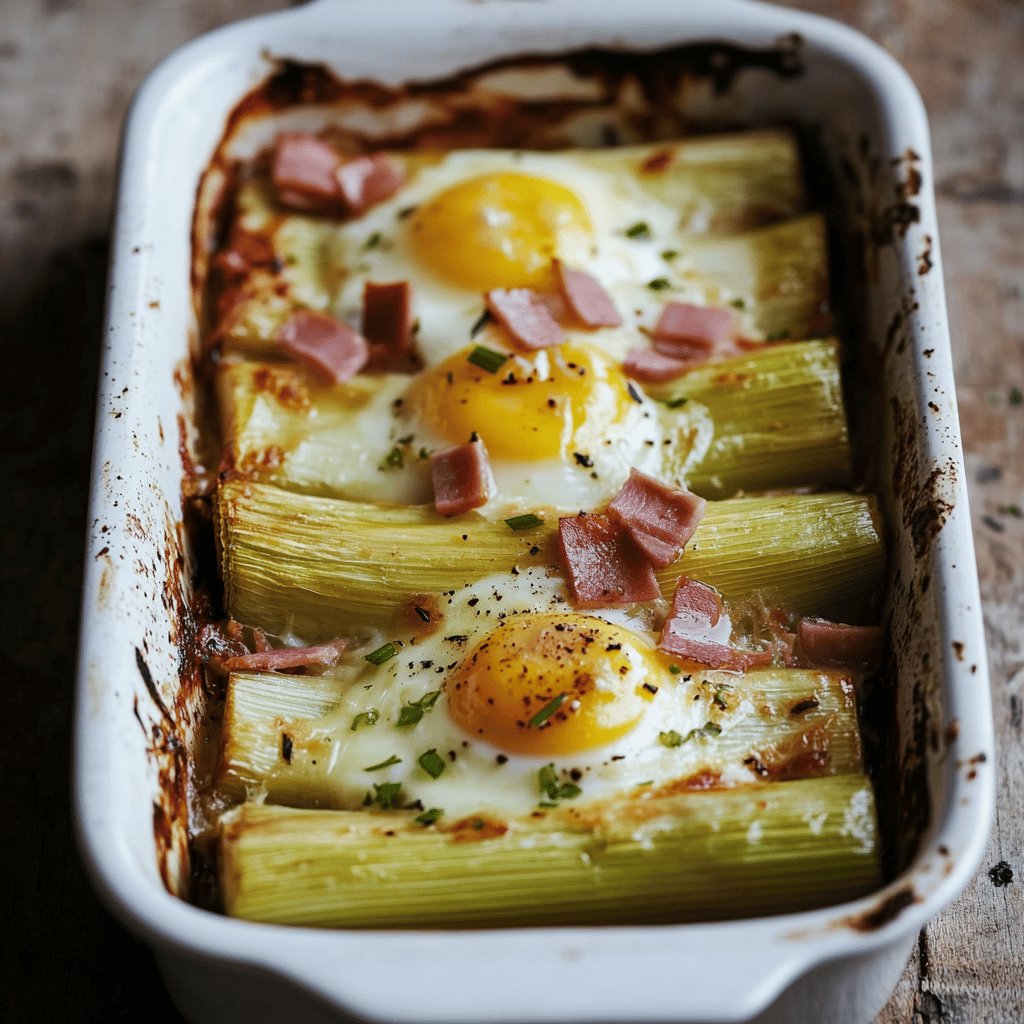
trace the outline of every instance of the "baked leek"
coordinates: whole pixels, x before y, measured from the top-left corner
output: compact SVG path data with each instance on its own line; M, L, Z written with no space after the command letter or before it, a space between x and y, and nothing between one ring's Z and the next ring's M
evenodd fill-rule
M354 629L389 626L417 594L441 594L497 572L557 563L555 520L530 529L513 530L504 522L490 522L474 513L446 520L423 506L382 506L299 494L241 479L227 479L219 486L216 503L221 567L229 612L235 618L281 635L292 633L310 641L330 638ZM882 583L883 553L875 501L870 496L833 493L749 498L710 503L694 537L676 562L656 573L664 595L670 596L680 575L689 575L718 588L729 600L758 594L795 612L855 620L868 614Z
M792 912L861 896L881 884L876 816L870 782L854 774L717 791L627 796L604 807L562 808L528 819L496 821L483 816L425 826L415 821L415 813L303 810L247 803L223 815L220 847L221 881L227 913L250 920L331 927L405 927L426 928L705 920Z

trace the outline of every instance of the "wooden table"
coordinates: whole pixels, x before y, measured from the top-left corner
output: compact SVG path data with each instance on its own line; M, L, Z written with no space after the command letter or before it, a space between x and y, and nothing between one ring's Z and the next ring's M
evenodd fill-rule
M9 852L1 1003L12 1021L174 1019L146 949L115 926L92 894L73 851L68 795L70 713L89 455L108 232L120 124L132 90L154 61L184 41L227 20L280 6L272 0L141 3L136 0L4 0L0 22L0 331L4 349L3 411L9 514L4 530L5 642L2 648L5 741L0 811ZM1008 1024L1024 1020L1024 766L1021 751L1024 698L1024 521L1017 510L1024 502L1024 386L1024 7L1019 0L801 0L790 5L836 17L868 33L901 60L921 88L932 122L943 251L991 665L1000 754L996 827L978 875L959 900L921 933L915 953L879 1023Z

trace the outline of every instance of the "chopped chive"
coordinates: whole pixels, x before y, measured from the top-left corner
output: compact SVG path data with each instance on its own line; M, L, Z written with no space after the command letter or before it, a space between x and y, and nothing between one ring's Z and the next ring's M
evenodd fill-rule
M397 724L398 727L404 727L416 724L423 718L424 712L422 708L417 705L412 704L401 707Z
M1003 515L1009 515L1015 518L1024 518L1024 512L1018 504L1009 504L1007 505L1000 505L998 509L999 513Z
M418 208L416 205L412 205L401 208L397 212L398 219L406 219L414 214Z
M399 648L396 643L388 642L366 655L365 660L375 665L380 665L397 655Z
M681 673L681 667L675 664L669 664L669 670L672 675L677 675Z
M558 797L562 799L573 799L581 795L582 791L581 787L571 782L561 784L558 788Z
M727 691L733 688L727 684L720 683L715 685L715 692L712 699L714 704L721 709L727 709L727 704L723 695L723 691Z
M714 722L708 721L699 731L702 736L717 736L721 734L722 730L718 724Z
M648 786L653 785L653 779L649 779L636 783L637 788L644 787Z
M553 762L541 768L538 773L538 782L540 792L547 795L549 799L554 800L558 798L559 788L558 778Z
M351 731L355 731L364 726L373 726L379 719L379 712L376 708L371 708L366 711L359 713L353 718L351 726Z
M382 784L374 784L374 795L371 802L375 802L384 810L389 810L394 807L398 799L403 784L396 782L387 782Z
M374 765L362 769L367 772L371 772L379 770L401 763L402 759L395 755L392 755L386 760Z
M671 249L667 249L661 252L661 258L667 262L669 262L677 258L680 254L678 250Z
M492 321L493 317L489 310L485 309L474 323L470 330L470 339L475 338L486 325Z
M730 306L738 311L742 311L746 309L746 301L742 298L736 298L729 302Z
M1024 402L1024 392L1018 387L1014 387L1009 391L1008 398L1009 404L1013 406L1021 406Z
M381 468L404 468L404 454L399 446L394 446L385 457Z
M435 824L444 812L439 808L430 808L413 818L415 822L425 827Z
M684 397L682 398L677 398L665 400L662 403L669 409L676 409L681 407L689 401Z
M440 757L435 749L431 749L422 754L418 759L418 763L432 778L437 779L444 771L446 766L444 760Z
M495 373L507 361L508 356L483 346L476 346L467 357L467 361L489 373Z
M652 236L650 228L646 222L641 221L635 223L625 230L624 234L628 237L635 240L650 240Z
M543 801L539 801L537 807L548 809L553 808L557 808L558 806L557 802L545 800Z
M504 520L507 526L516 531L534 528L543 525L543 520L532 513L527 513Z
M673 748L682 745L684 739L680 733L674 730L659 732L659 741L664 747Z
M374 249L379 245L382 239L382 235L380 231L374 231L367 239L363 246L364 251L368 251Z
M401 708L397 724L398 727L405 727L417 724L423 717L425 713L433 708L440 695L440 690L429 692L417 700L409 702Z
M648 288L654 291L661 291L669 289L672 287L671 282L666 278L660 277L651 280L647 284Z
M536 728L541 726L551 718L567 698L568 693L561 693L554 698L531 718L528 723L528 728Z

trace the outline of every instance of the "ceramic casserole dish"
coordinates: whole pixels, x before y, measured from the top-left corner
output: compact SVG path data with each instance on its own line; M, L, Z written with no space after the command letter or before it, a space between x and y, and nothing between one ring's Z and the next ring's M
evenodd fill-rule
M174 999L190 1021L371 1020L393 1021L870 1021L888 998L921 926L960 892L981 858L993 805L993 744L984 642L953 382L937 235L927 123L921 100L903 70L877 46L848 29L810 15L739 0L674 5L655 0L605 6L582 0L321 1L226 27L180 49L150 75L134 101L126 128L100 387L77 697L75 800L81 845L95 883L119 918L153 947ZM322 65L343 80L397 85L438 80L499 61L541 56L552 66L576 53L639 54L670 48L688 62L680 104L694 126L796 125L835 185L828 199L858 316L848 332L864 382L852 412L866 476L882 501L887 531L891 747L886 751L892 879L881 891L854 902L796 914L717 923L626 927L452 931L335 931L271 926L231 919L188 903L193 774L203 770L202 687L195 664L191 590L196 558L182 510L195 418L188 356L198 333L190 272L197 187L237 102L285 61ZM325 124L329 109L314 105L301 114L308 130Z

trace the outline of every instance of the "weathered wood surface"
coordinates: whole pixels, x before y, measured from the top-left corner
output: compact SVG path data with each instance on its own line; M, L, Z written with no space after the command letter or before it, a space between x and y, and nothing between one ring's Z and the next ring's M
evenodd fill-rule
M0 991L9 1019L131 1021L174 1018L147 951L113 924L91 893L73 851L67 792L70 709L90 439L108 229L120 126L129 96L148 66L185 40L222 22L282 5L274 0L194 0L146 5L135 0L1 0L0 5L0 333L7 370L2 385L9 499L4 534L5 620L3 719L8 728L0 809L9 856L6 916L18 935L4 940ZM874 37L905 64L923 93L932 123L943 250L1000 745L997 822L982 867L964 895L926 929L892 999L875 1024L1006 1024L1024 1020L1024 765L1021 749L1024 696L1024 521L1012 511L1024 505L1024 406L1014 399L1024 387L1024 8L1018 0L800 0L789 5L838 18Z

